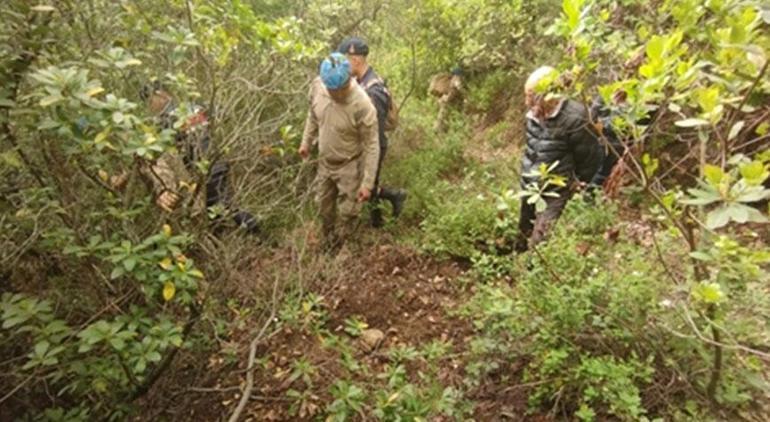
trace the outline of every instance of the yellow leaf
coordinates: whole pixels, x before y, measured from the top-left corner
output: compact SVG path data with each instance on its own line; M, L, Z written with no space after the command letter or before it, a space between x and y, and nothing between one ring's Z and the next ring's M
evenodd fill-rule
M172 234L172 229L170 225L169 224L165 224L162 226L162 230L163 234L167 237L170 237Z
M130 59L129 59L124 62L125 66L133 66L140 65L143 63L139 60L134 58Z
M184 262L179 262L178 261L177 266L182 273L186 272L186 267Z
M165 301L169 301L174 297L175 293L175 286L172 282L168 281L164 283L163 292L162 290L163 297Z
M390 404L397 400L401 393L397 392L393 394L388 398L387 403Z
M96 135L94 142L97 144L101 143L102 142L106 139L109 134L109 130L105 130Z
M203 278L204 276L204 275L201 270L195 269L191 271L190 270L189 274L194 277L199 278Z
M172 267L172 263L170 258L166 257L159 263L160 267L164 269L164 270L168 270Z
M42 99L39 104L43 107L47 107L56 103L64 99L60 96L49 96Z
M156 142L157 140L157 138L151 134L147 134L145 138L145 140L144 144L146 145L150 145Z
M197 184L195 183L188 183L184 181L180 181L179 183L180 187L187 189L188 192L193 193L194 193L197 188Z
M98 170L98 175L101 180L106 183L109 179L109 175L108 174L105 170L101 169Z
M86 94L91 97L92 97L105 91L104 88L100 87L95 87L88 90Z
M49 5L38 5L33 7L32 6L31 10L39 12L49 12L57 10L53 7Z

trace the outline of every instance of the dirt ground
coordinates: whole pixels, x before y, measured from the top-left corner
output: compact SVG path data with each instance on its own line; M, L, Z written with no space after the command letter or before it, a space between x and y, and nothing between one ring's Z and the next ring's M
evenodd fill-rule
M438 378L443 386L461 387L464 371L464 352L472 332L471 324L452 313L467 293L458 280L464 272L463 265L450 261L437 261L406 248L389 245L379 245L337 262L343 271L334 272L334 277L316 275L323 283L323 306L326 317L320 328L345 338L351 338L344 331L345 321L353 317L384 333L385 337L375 351L367 352L352 339L355 360L367 367L366 374L378 374L388 362L386 351L396 346L407 345L418 347L436 339L451 344L453 353L440 360ZM323 339L315 331L285 325L258 348L259 365L255 373L254 392L240 420L265 421L313 420L331 400L329 388L338 378L346 376L338 351L324 346ZM164 377L145 398L142 406L147 410L140 420L205 421L226 420L237 404L245 378L246 356L250 339L245 329L241 338L230 340L238 342L241 360L230 365L216 365L211 362L221 362L221 351L213 350L208 360L186 353L180 354L171 370L175 377ZM523 416L526 406L526 390L496 385L490 379L490 384L481 386L468 397L475 403L475 419L481 421L504 420L525 420ZM305 390L301 380L290 380L291 364L301 357L318 368L306 403L304 418L289 415L291 403L286 394L290 389ZM409 379L416 378L419 364L407 366ZM520 376L520 368L510 368L513 379Z

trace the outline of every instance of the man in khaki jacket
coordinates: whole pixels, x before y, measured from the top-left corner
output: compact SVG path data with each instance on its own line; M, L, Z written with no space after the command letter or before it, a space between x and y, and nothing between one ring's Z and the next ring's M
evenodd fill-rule
M366 92L351 77L350 63L344 54L332 53L320 65L320 76L313 81L310 90L310 109L306 121L302 142L298 152L304 160L309 157L311 147L317 143L319 150L319 164L315 183L316 197L322 222L324 248L328 251L336 251L352 233L364 202L370 199L375 180L379 157L379 142L378 123L376 111Z

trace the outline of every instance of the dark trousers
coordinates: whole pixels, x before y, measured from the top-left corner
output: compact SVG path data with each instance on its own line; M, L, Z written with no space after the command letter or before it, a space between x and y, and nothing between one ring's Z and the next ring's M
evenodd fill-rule
M254 217L249 213L238 209L234 207L229 193L228 186L229 166L225 163L216 163L213 167L210 175L206 183L206 208L220 204L232 213L232 218L237 225L246 228L247 231L254 232L257 230L257 223Z
M515 247L516 252L524 252L531 246L535 246L547 238L548 233L553 224L558 220L571 196L571 192L566 190L558 191L560 197L546 197L545 200L547 205L545 210L537 215L535 205L526 203L526 199L523 199L521 204L519 222L519 232Z

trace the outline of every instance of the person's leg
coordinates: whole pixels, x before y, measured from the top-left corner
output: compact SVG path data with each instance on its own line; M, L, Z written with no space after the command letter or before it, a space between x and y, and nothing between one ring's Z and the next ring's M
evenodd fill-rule
M536 217L530 243L531 247L547 239L548 234L551 228L559 218L571 196L570 192L564 191L560 192L558 197L546 197L547 208Z
M375 182L370 201L370 218L372 227L379 228L383 226L384 222L380 205L380 199L382 196L380 190L380 178L383 162L388 148L381 145L378 165L375 177Z
M434 130L439 133L445 133L447 130L447 121L449 112L448 107L448 97L445 95L439 99L439 110L438 115L436 121L434 125Z
M406 191L399 189L391 189L380 185L380 176L384 158L387 152L387 147L381 147L380 159L376 179L374 192L376 192L377 198L373 205L378 205L377 203L380 199L384 199L391 203L393 211L393 215L396 219L402 212L407 195ZM373 220L373 227L380 227L382 224L382 220L381 211L378 206L376 208L379 214L380 224L379 226L374 225L374 217Z
M226 164L221 164L217 163L213 167L206 183L206 207L210 207L221 203L222 205L226 207L228 201L227 192L229 168Z
M338 236L340 240L340 246L352 236L357 227L358 220L363 204L358 202L357 197L358 190L361 182L361 172L359 168L359 163L354 162L339 170L336 175L337 176L338 200L339 219Z
M335 227L337 210L336 207L338 192L337 186L333 179L327 174L325 170L319 167L319 172L315 182L316 198L317 205L322 227L321 233L322 237L322 247L326 250L331 250L337 242L335 234Z
M237 209L232 203L228 188L229 166L225 163L215 163L211 170L211 174L206 185L206 208L220 204L224 207L226 212L231 213L234 221L238 226L253 234L259 230L257 220L248 212Z
M535 207L533 204L527 204L526 199L522 199L518 224L519 230L515 244L514 249L518 254L527 251L529 239L532 234L534 226L534 219L536 218Z

